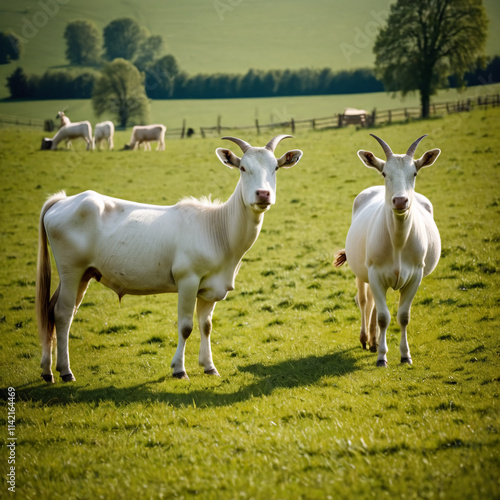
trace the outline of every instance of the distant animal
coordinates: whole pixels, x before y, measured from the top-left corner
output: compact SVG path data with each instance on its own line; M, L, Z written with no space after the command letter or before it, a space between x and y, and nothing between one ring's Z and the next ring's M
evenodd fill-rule
M441 246L440 234L433 218L433 208L431 202L423 195L415 192L415 178L422 168L431 166L440 154L440 149L432 149L415 161L414 155L419 143L426 135L416 140L404 155L394 154L386 142L371 134L382 145L387 161L377 158L372 152L360 150L357 154L365 165L378 171L384 178L385 186L375 186L364 190L354 200L351 225L347 235L345 250L336 253L334 263L338 268L347 260L355 275L358 292L356 298L361 314L360 340L364 349L368 340L372 352L377 352L377 322L379 329L377 366L387 366L387 351L386 333L391 317L386 301L386 293L389 288L401 291L397 318L401 331L401 363L413 364L407 339L407 329L410 319L410 308L423 277L429 275L436 267L440 258Z
M60 128L71 123L70 119L65 115L64 111L59 111L57 115L56 114L56 119L59 118L60 120Z
M69 148L71 144L70 140L80 138L86 141L87 145L87 150L93 150L92 128L90 122L86 121L77 122L73 123L65 116L63 112L59 112L57 117L61 119L62 126L61 127L52 139L43 139L41 150L48 149L48 140L52 141L50 145L50 150L56 150L60 141L66 141L67 147Z
M352 108L346 108L342 117L342 123L344 127L350 124L361 125L362 127L366 126L366 122L367 112L364 110Z
M75 380L70 367L68 344L70 326L91 278L95 279L116 292L120 298L127 294L143 295L161 293L178 293L178 345L171 364L174 378L188 378L184 362L185 344L193 329L193 314L196 307L201 336L199 361L208 375L219 375L212 358L210 339L214 306L234 288L236 275L244 255L252 246L259 235L265 214L276 201L276 173L279 168L291 168L301 159L302 151L293 149L277 159L273 152L280 141L291 136L279 134L264 147L253 147L246 141L233 137L223 137L239 145L244 154L240 158L227 148L218 148L215 153L223 164L240 171L240 177L232 196L224 203L187 198L172 206L147 205L105 196L89 190L69 197L63 192L51 196L42 208L39 226L39 244L36 286L36 305L38 326L42 347L42 378L53 383L52 364L52 345L55 329L57 337L57 367L63 381ZM48 243L50 243L59 274L60 282L54 294L50 298L51 264Z
M130 142L124 146L123 150L137 149L143 142L145 150L151 150L150 141L158 141L157 151L163 151L165 148L165 140L166 126L161 124L154 124L156 125L138 126L134 126L132 132Z
M104 121L95 125L94 132L94 148L99 145L100 141L106 140L109 146L109 150L113 150L114 146L113 140L114 136L114 125L112 121Z

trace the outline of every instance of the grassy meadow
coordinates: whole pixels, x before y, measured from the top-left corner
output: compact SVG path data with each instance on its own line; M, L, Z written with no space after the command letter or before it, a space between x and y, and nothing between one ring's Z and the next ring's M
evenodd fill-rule
M38 219L46 196L64 188L69 195L88 189L140 202L172 204L186 195L228 198L237 183L238 172L223 167L213 151L226 142L219 139L168 140L166 152L87 152L75 141L73 151L39 151L43 131L0 128L1 217L0 276L0 388L5 402L8 387L15 387L16 491L22 498L90 498L317 499L330 498L479 499L500 497L499 339L500 321L500 164L496 151L500 113L499 108L380 128L375 132L401 153L421 134L428 133L417 154L438 146L443 152L435 165L419 174L416 188L433 202L442 241L442 256L436 271L423 281L414 301L408 335L414 366L399 364L399 329L395 321L397 294L389 293L392 322L388 332L388 369L376 368L376 355L362 350L359 343L359 312L354 302L355 282L350 267L332 268L334 251L343 247L350 220L352 201L359 191L383 180L359 161L355 151L366 148L382 156L379 145L363 130L347 129L301 133L279 145L277 155L295 147L305 151L298 166L278 173L277 203L266 216L261 236L245 257L233 292L215 308L212 351L221 378L206 376L198 365L199 332L194 330L186 349L187 382L171 378L170 363L177 343L176 295L119 298L101 285L93 281L74 321L70 337L71 364L76 383L47 385L40 377L40 352L34 307ZM0 414L2 433L0 461L2 497L7 497L7 404ZM264 145L270 137L243 136L254 145ZM115 144L125 142L130 132L119 132ZM53 288L59 282L54 267Z
M252 126L257 118L260 124L278 123L288 121L292 118L299 120L327 117L344 111L347 106L370 110L374 108L381 110L419 106L419 97L416 93L403 98L399 96L393 97L388 92L345 95L301 96L266 98L193 100L150 100L150 123L164 123L168 130L181 128L183 120L199 134L199 127L214 127L217 123L217 117L221 115L221 126ZM95 117L90 100L49 100L45 101L0 101L0 114L25 118L48 119L55 120L58 110L64 110L72 121L89 120L93 124L103 120L117 120L114 115ZM455 89L441 90L433 99L433 103L454 102L482 96L498 94L500 90L500 83L471 87L460 93Z

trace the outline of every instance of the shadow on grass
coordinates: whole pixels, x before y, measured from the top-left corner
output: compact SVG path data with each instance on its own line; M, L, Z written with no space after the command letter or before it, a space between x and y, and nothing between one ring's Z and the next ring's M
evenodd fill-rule
M174 379L170 377L162 377L157 380L119 388L112 385L105 387L91 388L89 384L78 386L78 382L66 385L59 382L53 385L47 385L41 382L27 384L16 388L16 400L38 402L44 405L62 406L67 404L95 402L112 402L118 405L136 402L161 402L177 407L192 406L194 401L197 407L219 407L228 406L254 398L270 395L278 389L288 389L313 385L324 377L342 377L360 369L352 348L320 356L310 356L267 365L260 363L239 367L239 372L253 374L253 380L234 390L231 386L232 381L228 378L222 378L220 384L206 389L193 389L191 382ZM159 384L171 386L175 385L175 391L164 390ZM6 398L7 390L2 390L2 399Z

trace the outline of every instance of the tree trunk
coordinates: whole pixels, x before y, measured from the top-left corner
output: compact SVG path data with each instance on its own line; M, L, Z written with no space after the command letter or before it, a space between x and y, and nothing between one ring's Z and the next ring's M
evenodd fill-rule
M424 118L428 118L430 113L430 93L429 91L425 89L421 89L420 91L421 103L421 117Z

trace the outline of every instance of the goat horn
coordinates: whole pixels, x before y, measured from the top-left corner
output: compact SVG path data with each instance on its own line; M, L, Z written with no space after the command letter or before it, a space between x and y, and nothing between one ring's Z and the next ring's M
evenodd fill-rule
M225 136L227 137L222 137L223 140L228 140L233 142L237 144L241 149L244 154L251 146L248 142L245 141L235 137Z
M387 159L389 159L393 154L393 153L390 147L385 141L373 134L369 134L377 140L383 149Z
M414 158L413 157L418 146L420 142L423 138L427 137L427 134L425 134L413 142L413 143L409 148L406 154L407 155L412 158Z
M275 149L281 140L285 139L286 138L293 138L293 136L289 135L278 135L271 139L265 147L267 149L274 153Z

